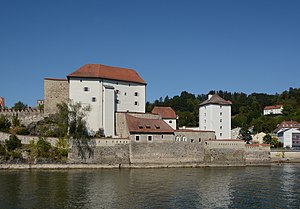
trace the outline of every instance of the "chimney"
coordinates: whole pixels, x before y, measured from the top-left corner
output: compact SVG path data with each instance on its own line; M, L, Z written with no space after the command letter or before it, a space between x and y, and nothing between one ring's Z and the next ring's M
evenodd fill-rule
M210 100L212 96L210 93L208 96L208 100Z

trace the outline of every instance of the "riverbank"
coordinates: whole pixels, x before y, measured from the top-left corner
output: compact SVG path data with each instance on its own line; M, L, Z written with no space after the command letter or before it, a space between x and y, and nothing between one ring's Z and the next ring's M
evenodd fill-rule
M77 169L132 169L140 169L163 168L192 168L215 167L236 167L259 166L266 166L282 164L289 164L300 163L300 161L295 162L289 161L273 161L269 162L261 163L239 164L174 164L170 165L152 164L135 165L129 164L110 165L98 164L0 164L0 170L26 170L35 169L44 170Z

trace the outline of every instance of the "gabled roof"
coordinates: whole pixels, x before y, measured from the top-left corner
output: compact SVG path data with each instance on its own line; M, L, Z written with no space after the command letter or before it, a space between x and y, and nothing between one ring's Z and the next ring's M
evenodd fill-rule
M100 64L86 64L74 72L68 75L67 78L73 77L78 78L100 78L114 80L131 82L135 83L146 84L146 83L139 75L135 70L131 69L116 67L108 66Z
M162 117L160 118L167 119L176 119L177 117L175 111L170 107L161 107L155 106L151 112L151 113L160 115Z
M214 94L205 101L200 104L200 106L202 106L210 104L226 105L231 105L232 103L231 101L227 100L227 101L220 97L219 95L215 94Z
M263 109L266 110L279 109L280 109L284 106L282 105L277 105L273 106L267 106Z
M130 133L174 133L174 130L166 123L161 119L154 119L140 118L132 116L133 115L126 114L126 119L128 128Z
M277 126L275 130L272 132L276 133L278 132L283 128L287 129L294 128L300 128L300 123L296 121L284 121L282 122L278 125Z

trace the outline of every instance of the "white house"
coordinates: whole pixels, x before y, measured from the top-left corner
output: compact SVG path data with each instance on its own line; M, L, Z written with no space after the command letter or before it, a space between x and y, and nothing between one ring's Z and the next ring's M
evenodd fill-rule
M252 138L253 139L253 143L263 144L263 142L264 144L263 139L266 135L266 133L260 132L261 133L254 134Z
M282 143L283 145L283 147L300 147L300 130L295 128L290 128L292 129L282 129L277 133L278 139L278 141Z
M263 114L265 115L278 114L282 114L283 109L283 105L276 105L274 106L266 106L264 109Z
M90 105L91 109L87 116L87 124L90 130L94 132L98 131L99 129L103 129L105 136L115 136L115 112L132 112L145 113L145 100L146 82L140 77L136 71L131 69L107 66L99 64L87 64L67 76L69 84L69 98L74 102L81 102L82 105Z
M231 139L231 106L232 102L231 101L227 101L222 98L216 94L214 95L208 95L208 99L200 104L199 111L199 126L200 130L204 130L215 131L216 137L216 139Z
M176 130L176 122L177 116L174 110L170 107L161 107L155 106L151 112L151 113L160 115L161 118L170 126L175 130Z

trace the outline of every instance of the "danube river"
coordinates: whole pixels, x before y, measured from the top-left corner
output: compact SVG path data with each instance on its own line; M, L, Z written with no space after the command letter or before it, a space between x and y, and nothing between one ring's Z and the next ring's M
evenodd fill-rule
M125 208L248 208L300 208L300 164L286 164L261 167L222 167L200 168L177 168L155 169L100 169L78 170L0 170L0 208Z

